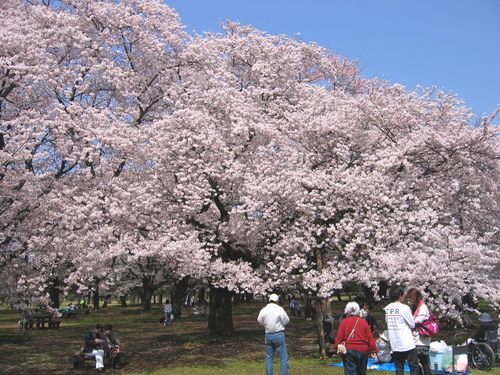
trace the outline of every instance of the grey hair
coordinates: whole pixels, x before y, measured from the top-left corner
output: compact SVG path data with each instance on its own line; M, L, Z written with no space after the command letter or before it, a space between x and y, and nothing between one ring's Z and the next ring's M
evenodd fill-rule
M355 302L349 302L346 306L344 312L346 315L355 316L359 316L360 314L360 306Z

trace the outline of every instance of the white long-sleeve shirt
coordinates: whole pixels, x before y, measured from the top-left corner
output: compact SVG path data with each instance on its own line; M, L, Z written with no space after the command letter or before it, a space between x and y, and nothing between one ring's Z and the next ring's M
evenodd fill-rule
M400 302L393 302L385 307L385 319L387 324L391 349L394 352L403 352L411 350L415 348L415 344L412 331L415 326L415 320L409 306Z
M274 333L284 331L285 327L289 322L290 320L287 314L284 309L280 306L274 303L270 303L260 310L257 320L259 324L265 327L265 333Z
M416 314L414 318L416 324L421 323L429 319L430 315L430 311L425 303L422 303L416 312ZM418 346L429 346L431 341L431 337L423 337L419 335L418 330L419 329L414 329L413 332L415 344Z

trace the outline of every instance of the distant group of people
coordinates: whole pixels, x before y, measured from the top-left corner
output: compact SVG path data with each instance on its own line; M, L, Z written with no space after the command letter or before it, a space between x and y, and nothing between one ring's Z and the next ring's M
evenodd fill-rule
M110 358L111 365L114 369L118 369L121 356L120 341L114 332L111 324L101 325L103 324L96 324L94 328L88 331L85 335L85 344L84 353L91 354L95 357L96 363L96 370L100 372L104 371L104 357Z
M184 301L184 306L190 308L193 315L204 314L207 312L206 308L205 289L202 287L198 293L198 300L199 301L195 302L195 296L189 292ZM180 318L180 310L175 310L173 305L168 298L163 306L164 315L165 316L159 319L159 323L165 326L170 326L175 318Z
M62 315L68 318L72 318L72 317L76 316L75 309L75 305L74 307L73 303L69 303L67 307L60 309L60 310L62 313Z

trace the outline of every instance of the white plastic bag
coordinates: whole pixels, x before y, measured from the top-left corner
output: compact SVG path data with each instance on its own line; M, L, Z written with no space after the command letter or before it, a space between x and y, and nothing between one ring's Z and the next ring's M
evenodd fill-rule
M456 366L456 370L459 372L465 372L467 371L468 363L468 359L467 354L460 354L462 355L455 356Z
M435 341L430 343L430 349L428 350L435 352L444 352L448 349L448 345L443 341L442 340L440 341Z

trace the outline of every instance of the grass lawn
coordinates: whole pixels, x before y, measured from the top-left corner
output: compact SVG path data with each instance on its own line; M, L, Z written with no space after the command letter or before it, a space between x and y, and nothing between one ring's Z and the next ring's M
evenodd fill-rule
M263 361L247 361L229 360L219 366L186 366L169 369L163 369L150 372L139 372L133 374L140 375L220 375L226 375L253 374L258 375L265 374L265 370ZM317 375L329 374L330 375L343 375L343 369L336 367L329 367L328 364L332 362L330 359L324 360L309 358L295 358L290 360L289 364L290 370L290 374ZM274 374L280 374L279 367L279 363L275 363ZM380 372L380 374L388 374L386 373Z
M259 310L263 305L258 303L236 305L234 309L234 322L237 334L230 338L209 338L205 335L207 324L204 318L198 315L192 315L189 310L183 311L183 317L170 327L159 326L158 320L163 314L161 308L157 307L148 313L142 313L139 307L135 306L124 308L114 305L75 319L64 319L59 329L35 329L20 333L15 326L19 316L8 311L0 311L0 374L78 374L95 373L92 362L88 361L85 370L74 370L69 360L70 355L83 346L83 338L85 331L97 323L111 323L121 339L126 358L125 366L120 370L109 369L106 373L125 374L179 375L216 374L264 374L263 329L257 325L256 318ZM328 366L332 359L318 359L315 330L311 323L302 318L292 317L292 321L287 330L287 343L290 359L290 375L343 374L342 368ZM475 375L500 375L500 368L488 372L472 371ZM337 313L345 306L343 304L335 307ZM279 366L276 362L275 373L279 374ZM368 371L372 374L385 374L381 372ZM449 337L452 332L444 332L445 337Z

